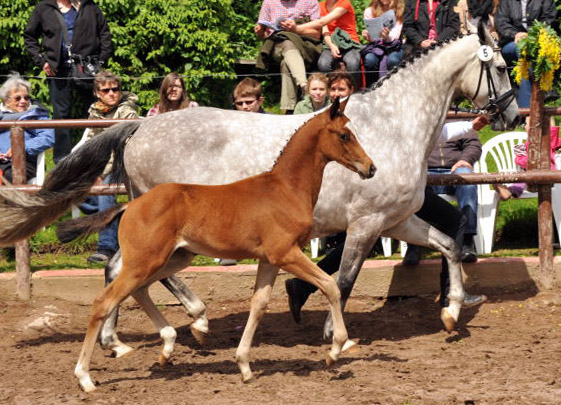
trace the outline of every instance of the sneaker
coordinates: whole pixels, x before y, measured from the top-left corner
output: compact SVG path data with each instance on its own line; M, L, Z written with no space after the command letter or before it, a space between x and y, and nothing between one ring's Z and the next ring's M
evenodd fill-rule
M237 261L233 259L221 259L223 258L219 259L218 264L221 266L229 266L236 265L237 263Z
M99 251L89 257L88 257L87 261L89 262L96 263L105 263L109 262L109 261L115 253L115 252L108 250L99 250Z
M293 318L296 323L301 323L301 308L305 303L309 295L309 291L304 291L301 285L301 281L297 279L287 279L285 282L285 286L286 292L288 296L288 302L291 313Z
M504 201L508 200L512 198L512 194L508 187L503 185L497 184L492 184L493 189L499 194L499 196L500 200Z
M461 258L462 262L465 263L473 263L477 261L477 256L475 248L473 239L473 235L467 235L464 240L464 243L462 247Z
M405 256L404 256L402 264L405 265L410 266L414 266L419 264L420 260L420 256L419 247L415 245L408 244Z
M473 295L466 293L464 299L462 306L462 307L466 308L473 307L479 305L483 303L488 299L485 295Z

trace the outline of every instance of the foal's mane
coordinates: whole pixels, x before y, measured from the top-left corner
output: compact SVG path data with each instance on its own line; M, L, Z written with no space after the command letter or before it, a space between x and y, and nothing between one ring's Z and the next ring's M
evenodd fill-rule
M395 67L382 78L377 81L368 89L357 93L358 94L362 94L369 93L381 87L387 81L398 73L409 70L418 60L427 60L423 58L434 50L439 49L468 35L472 35L472 33L464 34L460 33L442 41L438 41L430 46L421 50L416 51L415 53L410 55L405 59L401 61L399 65Z

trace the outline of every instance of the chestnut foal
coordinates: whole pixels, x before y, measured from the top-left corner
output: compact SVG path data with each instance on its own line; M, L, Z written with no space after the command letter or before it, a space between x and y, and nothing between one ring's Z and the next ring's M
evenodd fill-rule
M340 104L337 100L332 107L309 120L293 136L284 149L271 171L226 185L211 186L168 183L160 185L112 213L97 225L102 226L124 210L119 229L119 238L122 254L122 269L118 276L94 301L85 339L74 373L85 392L96 390L88 372L91 355L102 324L111 311L131 294L135 298L157 327L164 342L160 363L163 367L171 356L176 336L176 332L159 312L148 294L148 287L154 282L166 277L187 266L196 254L237 259L258 258L259 264L249 318L236 353L236 358L244 382L253 379L249 364L249 351L255 331L269 300L279 267L318 287L327 296L334 319L334 336L331 350L326 360L329 366L338 359L342 351L355 345L348 338L339 301L340 293L334 280L323 272L300 250L308 242L312 227L314 206L318 196L326 163L333 160L358 173L363 178L370 178L374 175L375 167L347 126L348 120L343 114L346 101Z

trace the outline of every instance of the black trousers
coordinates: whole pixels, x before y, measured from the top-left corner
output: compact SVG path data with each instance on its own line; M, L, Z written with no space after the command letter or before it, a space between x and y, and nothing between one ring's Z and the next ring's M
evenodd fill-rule
M76 118L88 118L87 111L89 107L95 100L93 92L79 89L72 83L70 68L62 65L57 72L56 76L48 78L49 88L51 100L53 107L53 119L68 119L72 118L72 108L76 100L81 104ZM53 151L53 157L56 164L71 152L73 146L71 129L65 128L55 128L55 141Z
M425 190L425 198L421 209L415 214L420 218L455 240L459 247L463 242L466 221L465 216L460 213L456 208L436 194L428 186ZM318 266L325 272L330 275L335 273L339 268L343 253L344 243L339 243L325 258L318 262ZM441 292L440 301L441 306L448 306L449 278L449 272L447 260L442 256L442 265L440 277ZM316 291L317 287L300 280L299 281L303 290L312 293Z

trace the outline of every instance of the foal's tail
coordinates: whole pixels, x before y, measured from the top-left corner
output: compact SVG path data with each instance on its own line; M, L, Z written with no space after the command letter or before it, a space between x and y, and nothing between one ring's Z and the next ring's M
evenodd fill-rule
M79 237L87 236L87 235L98 232L112 221L116 217L123 213L127 207L128 204L120 204L95 214L66 221L59 224L56 232L57 236L61 242L66 243L71 241Z
M120 183L125 175L123 156L126 141L139 127L141 121L135 121L114 125L92 139L61 161L49 174L43 186L37 194L31 195L21 191L14 191L0 186L0 198L8 201L0 204L0 246L10 246L15 242L29 237L38 230L52 222L65 212L71 205L81 202L88 194L90 188L103 172L113 153L113 160L112 181Z

